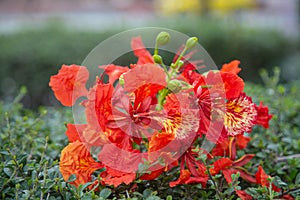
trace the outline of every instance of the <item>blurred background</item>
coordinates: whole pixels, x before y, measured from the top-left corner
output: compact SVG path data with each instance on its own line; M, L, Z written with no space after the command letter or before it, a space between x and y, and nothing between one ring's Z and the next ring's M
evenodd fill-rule
M170 0L21 0L0 0L0 100L9 101L17 95L21 86L27 86L28 93L22 101L26 107L36 108L40 105L50 106L58 104L48 86L50 76L56 73L62 64L81 64L87 54L98 44L112 35L128 29L149 26L155 26L173 29L191 36L197 36L201 45L206 49L218 66L236 59L241 60L242 71L241 76L248 82L260 83L259 70L265 68L271 73L273 66L279 66L281 70L281 82L288 82L299 78L300 72L300 0Z

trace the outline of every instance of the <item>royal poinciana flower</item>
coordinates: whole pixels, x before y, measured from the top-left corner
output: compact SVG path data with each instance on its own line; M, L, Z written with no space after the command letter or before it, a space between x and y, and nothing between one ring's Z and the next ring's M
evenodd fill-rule
M156 48L153 55L146 49L140 37L134 37L131 42L133 53L138 59L137 63L133 63L128 66L109 64L98 67L103 69L103 74L95 78L93 86L87 90L85 85L89 77L89 73L85 66L71 65L63 65L58 74L51 77L49 84L58 100L65 106L73 106L80 96L86 97L79 104L85 108L86 124L67 124L66 134L70 143L62 152L60 162L60 171L66 181L73 173L78 178L70 184L77 185L93 181L92 174L102 167L99 184L118 186L122 184L130 184L137 179L146 180L157 179L161 174L175 168L179 170L177 176L169 184L171 188L181 184L201 184L205 188L211 175L222 174L228 183L232 182L231 175L239 172L242 178L252 184L259 180L266 186L263 172L260 179L256 178L247 172L246 165L253 158L255 154L247 154L237 159L236 148L244 149L251 138L244 136L245 132L250 133L254 125L260 125L267 128L271 117L268 108L261 103L257 106L243 90L245 83L238 75L240 71L239 61L235 60L222 66L221 70L210 70L205 73L200 73L196 70L205 68L203 60L191 60L196 50L187 51L195 46L196 39L192 38L185 46L180 47L169 67L164 64ZM201 142L208 140L216 145L211 154L200 148ZM241 190L236 190L237 196L248 196ZM199 158L202 154L208 157L208 163ZM97 149L92 155L89 150L93 148Z

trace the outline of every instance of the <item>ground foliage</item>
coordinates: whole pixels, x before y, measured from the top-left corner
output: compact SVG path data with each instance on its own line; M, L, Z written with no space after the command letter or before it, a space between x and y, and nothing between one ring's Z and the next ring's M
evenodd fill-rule
M0 168L0 199L148 199L215 199L221 196L224 199L236 198L233 188L240 187L257 199L279 199L283 194L274 192L268 188L243 182L236 174L232 177L234 181L229 188L221 185L224 180L216 174L213 178L219 184L217 189L211 180L206 189L201 188L201 184L191 185L180 185L171 189L168 183L178 176L179 170L174 169L151 181L138 181L130 185L122 185L116 188L100 186L97 190L87 190L88 184L82 185L77 188L68 183L73 181L74 177L70 177L69 181L65 182L60 174L58 165L60 152L66 144L67 140L63 133L67 130L61 122L72 122L72 114L70 109L52 108L41 108L37 111L32 111L24 108L19 102L26 92L26 88L21 88L20 93L12 102L0 102L0 157L1 161ZM275 69L273 74L270 78L264 70L261 74L265 82L264 86L252 84L248 84L245 89L248 94L252 96L255 103L260 99L268 106L273 116L268 130L258 127L254 129L250 136L252 138L246 150L236 152L237 154L252 153L256 154L248 171L255 173L258 165L262 166L267 174L273 176L270 180L278 187L283 188L286 194L291 194L298 199L300 194L300 160L299 156L300 148L299 130L300 122L300 99L298 93L300 85L297 81L284 85L278 84L279 70ZM218 197L216 191L220 193Z

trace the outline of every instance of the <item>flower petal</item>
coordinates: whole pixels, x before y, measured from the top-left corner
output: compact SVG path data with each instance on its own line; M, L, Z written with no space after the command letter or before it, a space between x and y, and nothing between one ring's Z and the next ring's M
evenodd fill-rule
M70 183L76 186L77 186L81 184L84 184L90 181L91 181L91 175L94 171L103 167L102 163L97 162L92 158L90 153L86 148L83 143L82 143L78 141L71 143L62 150L61 154L59 167L63 177L66 182L72 173L76 175L76 180Z
M221 171L219 170L223 170L231 166L233 162L233 161L228 158L221 158L217 160L213 163L214 168L211 168L210 171L212 174L213 175L217 174Z
M121 75L129 70L127 67L120 66L112 64L108 64L110 65L100 66L98 67L104 69L104 72L108 75L109 79L109 83L112 84L118 79Z
M54 92L56 98L65 106L72 106L80 96L86 96L88 92L85 85L89 77L89 73L86 67L73 64L74 65L67 66L69 65L62 65L62 68L60 69L58 74L56 75L51 76L50 80L49 85L52 89Z
M235 74L238 74L241 70L241 68L239 68L240 61L236 60L235 60L231 61L231 62L227 64L223 64L221 70L219 71L223 72L227 72Z
M88 126L85 124L69 124L71 123L67 124L67 129L66 134L69 140L69 142L74 142L78 140L78 141L82 141L81 137L82 137L84 129Z
M138 37L136 37L132 38L131 42L131 46L133 50L135 56L139 58L138 59L137 64L139 65L141 64L154 63L154 61L151 54L147 51L144 45L140 36Z
M151 96L152 96L165 87L166 87L166 75L163 69L157 65L155 64L147 64L143 65L140 65L134 68L129 70L128 72L124 73L124 86L125 90L131 93L141 89L145 92L144 97Z

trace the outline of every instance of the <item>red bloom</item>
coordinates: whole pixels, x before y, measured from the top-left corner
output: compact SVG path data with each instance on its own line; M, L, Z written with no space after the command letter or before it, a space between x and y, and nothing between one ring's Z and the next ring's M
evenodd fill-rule
M137 65L144 64L152 63L153 64L155 63L152 56L146 49L142 41L141 37L133 37L131 41L131 46L133 50L135 56L138 57Z
M256 106L255 107L257 111L256 125L257 124L263 126L265 128L269 128L269 121L272 117L273 116L269 114L269 111L267 106L263 106L263 104L261 101L259 106L254 105Z
M49 85L52 89L53 90L56 97L64 106L72 106L80 96L86 96L87 94L87 90L85 86L86 83L89 77L89 73L86 67L73 64L73 65L68 66L63 64L61 69L60 69L58 74L56 75L51 76L50 80Z
M121 75L129 70L127 67L120 66L112 64L109 65L101 66L98 67L105 70L104 71L109 77L109 83L112 84L118 79Z
M227 72L235 74L238 74L241 70L241 68L239 68L240 61L236 60L235 60L231 61L231 62L227 64L223 64L223 65L220 71L223 72Z
M76 186L77 186L81 184L84 184L90 181L91 181L91 175L94 171L103 167L103 165L102 164L97 162L91 157L90 153L82 143L78 141L71 143L62 150L60 159L60 163L59 167L63 177L66 182L69 178L71 174L75 174L76 176L76 180L70 183Z

